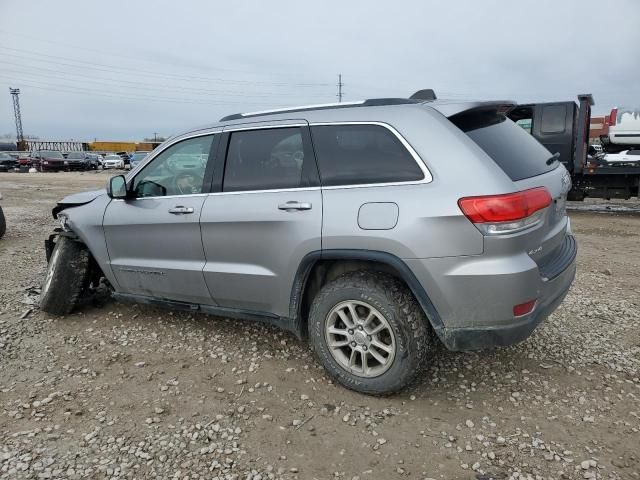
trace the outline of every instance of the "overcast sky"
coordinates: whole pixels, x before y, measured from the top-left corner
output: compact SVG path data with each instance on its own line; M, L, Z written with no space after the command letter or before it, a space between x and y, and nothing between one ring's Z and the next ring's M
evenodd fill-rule
M543 0L529 1L495 0L279 1L111 0L107 2L80 0L0 0L0 134L16 132L8 86L20 88L24 133L48 139L137 140L157 133L166 137L194 126L214 122L225 114L293 105L336 102L338 72L343 74L344 101L378 97L405 97L422 88L433 88L440 98L514 99L521 102L575 99L577 93L594 93L596 113L607 113L614 105L640 106L640 0Z

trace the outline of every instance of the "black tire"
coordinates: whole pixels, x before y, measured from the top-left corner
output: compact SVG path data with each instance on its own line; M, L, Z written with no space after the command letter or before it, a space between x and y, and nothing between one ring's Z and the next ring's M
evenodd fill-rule
M45 280L42 287L40 301L40 310L56 315L65 315L71 313L77 304L79 299L89 282L89 253L85 246L80 243L66 237L59 236L50 259Z
M331 377L349 389L368 394L381 395L394 393L410 385L422 371L426 361L433 350L433 334L427 318L413 295L406 285L392 276L382 272L368 271L358 271L344 274L324 286L313 300L309 315L308 326L309 341L318 359ZM345 301L363 302L373 307L384 316L395 336L395 355L387 370L375 377L364 377L356 374L341 365L331 353L325 334L325 325L329 321L328 316L334 307Z
M6 220L2 209L0 206L0 238L2 238L6 232Z

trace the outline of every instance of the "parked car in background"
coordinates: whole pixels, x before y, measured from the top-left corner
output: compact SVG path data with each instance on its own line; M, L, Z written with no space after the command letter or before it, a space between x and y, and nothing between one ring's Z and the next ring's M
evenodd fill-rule
M131 169L135 168L149 153L150 152L142 151L137 151L139 152L134 152L130 158L130 165Z
M6 172L11 171L19 167L19 163L17 159L10 155L6 153L0 152L0 172Z
M86 153L87 157L89 161L91 169L95 169L102 168L103 156L99 154L91 153Z
M84 152L68 152L65 162L66 169L71 171L74 170L87 170L91 167L91 163L88 157L88 154Z
M626 166L636 166L640 167L640 148L638 149L634 149L624 150L617 153L607 153L603 158L606 165L613 166L613 165Z
M125 167L130 166L130 156L131 156L128 152L124 151L121 151L116 153L118 155L123 159Z
M116 154L108 155L104 158L103 163L103 169L124 169L125 165L124 161L121 156Z
M33 152L31 156L31 165L41 172L52 171L62 171L66 168L65 159L61 152L57 151L42 150L40 151Z

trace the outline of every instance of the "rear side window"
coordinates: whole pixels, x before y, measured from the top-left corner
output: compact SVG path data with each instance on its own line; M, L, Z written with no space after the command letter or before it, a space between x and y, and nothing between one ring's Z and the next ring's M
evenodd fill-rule
M377 125L324 125L311 127L312 136L322 183L325 186L384 183L422 180L424 175L411 154L395 135L385 127Z
M230 137L226 160L223 188L225 192L309 187L317 185L317 171L310 146L304 137L302 128L282 128L266 129L232 132Z
M456 115L449 119L463 131L514 181L520 180L543 174L556 168L560 162L552 162L548 166L547 161L553 155L533 137L512 121L494 112L475 112Z

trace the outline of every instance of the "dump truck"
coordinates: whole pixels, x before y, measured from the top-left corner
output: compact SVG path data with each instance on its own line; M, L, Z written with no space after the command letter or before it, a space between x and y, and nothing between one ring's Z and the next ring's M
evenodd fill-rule
M598 158L594 149L589 147L589 130L591 115L591 107L595 104L592 94L582 94L577 96L577 101L569 101L542 103L519 104L506 115L532 135L563 163L571 175L572 187L568 197L569 200L582 200L586 197L610 199L615 198L626 199L639 196L640 166L631 165L622 163L609 165Z

